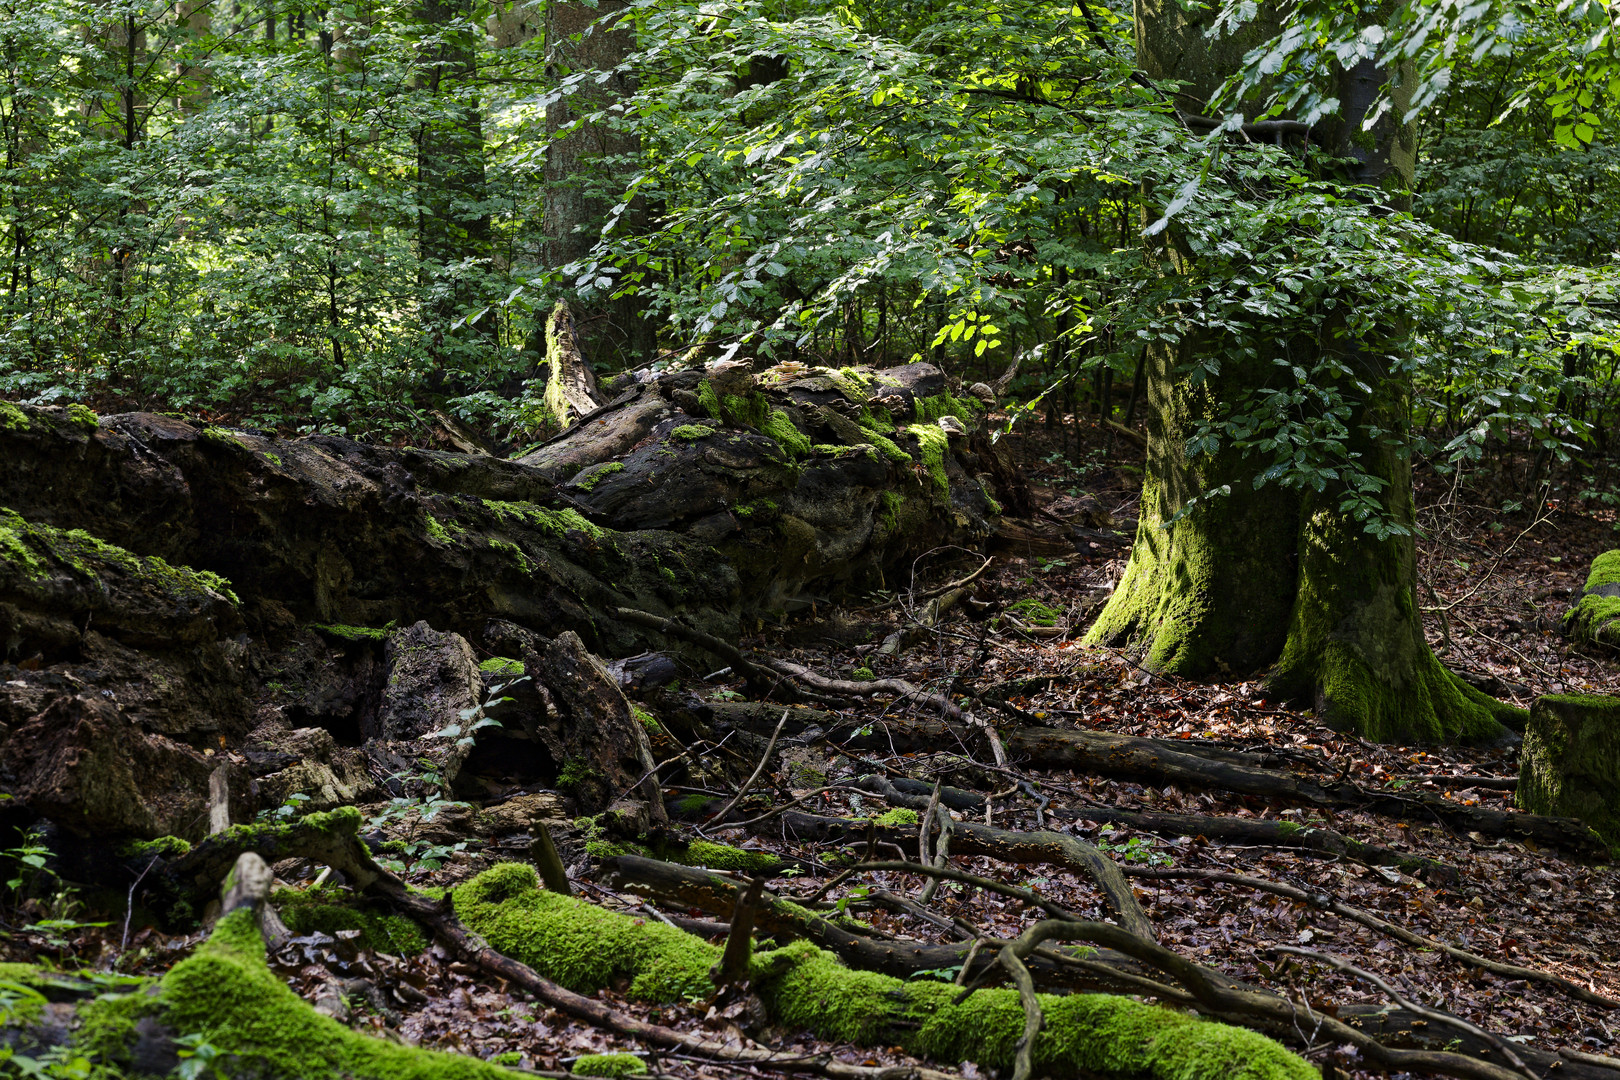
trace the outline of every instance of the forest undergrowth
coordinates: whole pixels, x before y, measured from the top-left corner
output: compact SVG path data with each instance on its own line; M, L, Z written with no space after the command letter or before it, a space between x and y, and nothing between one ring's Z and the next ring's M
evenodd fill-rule
M767 882L772 891L860 921L871 938L937 943L1016 937L1043 916L1021 901L948 880L926 894L929 876L892 869L845 873L835 857L850 845L803 839L785 824L785 811L860 820L891 812L889 802L855 778L873 774L976 789L985 808L955 814L1005 830L1066 832L1096 845L1123 869L1161 944L1244 983L1268 988L1325 1015L1389 999L1368 977L1382 978L1409 1002L1444 1010L1525 1049L1620 1058L1620 869L1512 836L1475 832L1414 802L1408 814L1035 767L1013 756L997 767L979 744L879 750L887 726L922 706L868 697L842 715L863 734L862 748L794 739L721 825L703 819L736 792L676 786L665 791L677 829L702 828L710 839L780 856L787 869ZM1020 450L1045 513L1097 532L1090 550L1058 555L1000 551L960 605L891 656L882 652L884 638L915 623L923 594L971 574L983 560L956 550L919 559L911 578L858 604L821 605L743 642L751 651L853 682L898 678L959 701L999 701L994 721L1094 730L1256 755L1299 777L1398 797L1428 795L1461 808L1512 811L1516 750L1374 745L1323 727L1297 705L1270 700L1260 675L1207 684L1153 675L1119 651L1081 646L1086 622L1125 564L1138 480L1118 446L1110 466L1083 471L1034 435ZM1541 693L1617 693L1620 659L1572 647L1558 629L1594 555L1616 544L1613 523L1550 504L1533 517L1490 509L1490 495L1435 481L1420 491L1420 585L1430 640L1443 662L1489 692L1526 706ZM613 1050L642 1054L653 1074L708 1078L787 1074L766 1064L716 1061L639 1043L562 1014L435 945L413 957L359 949L354 932L295 936L271 961L297 991L361 1030L542 1072L565 1071L577 1056ZM205 937L78 920L68 898L36 911L2 943L10 958L159 972ZM895 1048L826 1045L798 1032L761 1029L745 995L654 1008L606 990L598 999L623 1013L731 1044L768 1046L784 1061L820 1055L862 1066L907 1063ZM644 896L608 884L582 830L556 827L553 834L579 896L724 939L726 914L673 904L657 909ZM954 868L1027 889L1085 919L1113 918L1097 883L1064 867L953 854ZM411 884L453 886L499 860L523 856L455 834L453 813L427 832L439 848L407 869ZM1321 829L1422 864L1386 865L1288 844L1292 827ZM1283 825L1268 842L1210 836L1211 828L1119 819L1147 813ZM1326 1069L1377 1076L1354 1048L1300 1029L1297 1048ZM712 671L687 670L684 688L714 702L741 702L750 691L718 660ZM1486 971L1438 945L1562 977L1566 985ZM286 885L307 885L319 867L278 865ZM652 735L660 762L683 750L666 732ZM986 1073L974 1062L942 1064L972 1080ZM867 856L916 859L881 847L869 839ZM952 980L959 972L944 968L912 976ZM1348 961L1336 969L1310 952Z

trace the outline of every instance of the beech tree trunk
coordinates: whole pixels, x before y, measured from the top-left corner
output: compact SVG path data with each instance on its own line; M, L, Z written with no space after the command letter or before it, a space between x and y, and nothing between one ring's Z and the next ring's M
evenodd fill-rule
M1229 407L1241 390L1261 385L1276 369L1264 351L1250 363L1224 363L1220 375L1194 387L1183 376L1202 345L1195 335L1176 347L1156 343L1148 352L1149 449L1138 535L1123 579L1087 640L1135 646L1151 668L1192 677L1249 671L1271 664L1269 683L1275 693L1312 702L1327 722L1374 740L1422 742L1493 741L1506 735L1503 725L1522 726L1524 715L1478 692L1442 667L1426 643L1415 588L1415 543L1411 534L1376 538L1340 509L1341 491L1305 492L1253 485L1254 464L1229 448L1189 458L1186 440L1199 420ZM1382 508L1391 521L1411 528L1413 512L1408 444L1411 377L1395 371L1374 342L1349 340L1325 324L1308 342L1290 342L1291 348L1334 349L1371 391L1352 395L1349 448L1383 483ZM1349 163L1348 182L1377 185L1397 199L1409 187L1414 159L1412 129L1391 119L1405 111L1401 99L1368 134L1360 123L1387 74L1365 63L1340 74L1341 118L1311 135ZM1206 44L1202 26L1179 6L1159 0L1138 0L1139 54L1152 77L1185 81L1184 102L1202 103L1252 42ZM1173 226L1159 256L1176 269L1189 269L1189 253L1175 241ZM1230 484L1231 495L1199 503L1175 521L1197 495ZM1387 433L1378 439L1365 434L1369 425Z

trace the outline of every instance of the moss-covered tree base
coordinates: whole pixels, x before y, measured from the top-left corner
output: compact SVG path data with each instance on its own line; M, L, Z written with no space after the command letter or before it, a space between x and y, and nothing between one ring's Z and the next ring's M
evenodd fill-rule
M503 863L457 889L453 899L459 920L499 951L578 993L627 984L630 997L655 1002L707 997L715 991L708 972L720 960L721 948L672 927L639 920L543 890L532 867ZM752 956L751 985L775 1021L833 1041L901 1046L911 1053L951 1062L968 1061L1003 1070L1012 1066L1025 1015L1015 989L984 989L956 1005L959 988L947 983L911 981L844 967L834 956L804 941ZM1041 1074L1058 1077L1102 1074L1172 1080L1315 1080L1315 1068L1265 1036L1115 996L1080 994L1063 997L1040 996L1047 1023L1036 1043L1035 1066Z
M1565 617L1563 628L1566 635L1577 641L1620 648L1620 550L1610 550L1599 555L1593 560L1582 594Z
M1281 696L1312 702L1325 722L1375 741L1411 743L1490 743L1510 738L1507 728L1522 728L1528 717L1524 711L1499 702L1467 685L1441 665L1426 642L1414 591L1415 544L1410 536L1375 537L1331 508L1316 506L1306 517L1301 530L1299 584L1286 642L1269 678L1269 687ZM1411 507L1409 494L1390 508L1393 515Z

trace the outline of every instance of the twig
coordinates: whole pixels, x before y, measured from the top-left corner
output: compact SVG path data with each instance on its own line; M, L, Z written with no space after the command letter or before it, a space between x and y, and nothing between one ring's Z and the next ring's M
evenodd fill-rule
M740 787L732 799L705 824L712 825L723 821L725 816L740 802L765 769L774 750L783 727L788 719L789 711L784 709L780 718L754 771ZM703 827L698 827L694 831L703 836Z
M121 954L127 949L130 932L133 910L133 899L139 885L161 856L154 855L132 884L128 893L128 899L119 952Z
M721 958L710 974L716 988L746 982L748 974L755 910L763 893L764 878L757 876L750 880L747 888L738 891L738 898L730 919L730 927Z

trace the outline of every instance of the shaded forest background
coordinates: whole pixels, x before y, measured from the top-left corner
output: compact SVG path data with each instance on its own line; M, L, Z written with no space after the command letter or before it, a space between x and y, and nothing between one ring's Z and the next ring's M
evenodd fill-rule
M1475 47L1424 73L1417 180L1408 221L1333 185L1334 165L1292 139L1209 134L1201 101L1177 101L1136 77L1129 5L881 3L854 8L786 4L492 5L458 0L297 8L251 0L172 4L46 0L1 11L0 395L41 405L81 399L100 409L167 408L248 426L386 439L430 431L438 409L516 451L549 433L556 418L543 402L541 320L559 297L582 303L587 357L605 369L727 358L889 365L923 357L972 382L1025 356L1013 396L1047 415L1136 419L1144 343L1200 330L1232 331L1222 349L1315 326L1341 302L1364 324L1403 327L1394 347L1416 371L1419 466L1523 450L1507 494L1532 498L1554 458L1597 452L1567 494L1607 501L1603 456L1615 413L1613 239L1620 231L1616 153L1605 137L1616 70L1588 40L1604 8L1470 10L1456 26ZM1316 485L1344 451L1323 360L1308 354L1206 433L1257 456L1257 473ZM1144 255L1139 233L1168 207L1198 254L1197 273L1173 277ZM1303 73L1282 80L1296 107L1311 80Z

